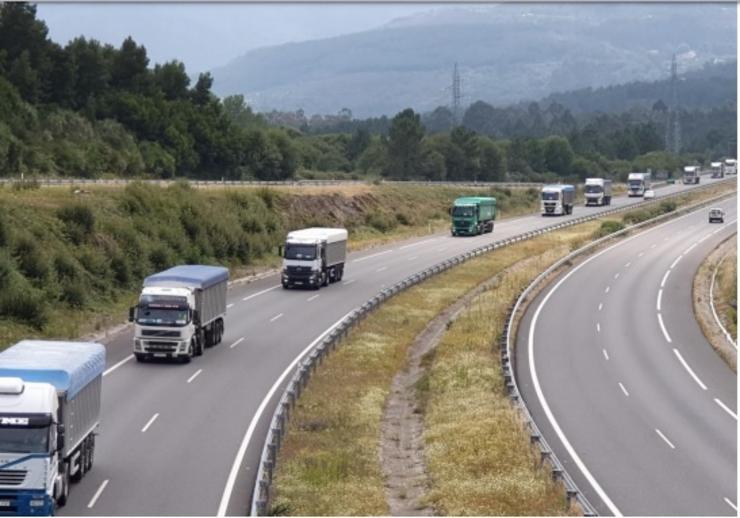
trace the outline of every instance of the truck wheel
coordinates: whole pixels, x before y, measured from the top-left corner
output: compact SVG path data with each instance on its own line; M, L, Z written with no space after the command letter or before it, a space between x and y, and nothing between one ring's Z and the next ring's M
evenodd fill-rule
M215 345L221 344L223 336L224 332L224 325L223 320L218 320L217 322L216 337Z
M196 340L196 342L194 350L194 356L200 356L203 354L204 350L204 346L205 338L204 333L201 333L198 340Z
M343 264L339 269L339 271L337 281L341 281L343 277Z
M323 272L322 275L321 286L328 286L330 281L329 277L328 272Z
M88 438L89 443L88 447L89 449L87 458L88 462L86 472L93 468L92 467L94 462L95 442L95 437L92 433Z
M146 362L147 358L145 354L141 353L134 353L135 357L137 361L142 363Z
M183 363L189 363L195 354L195 338L192 338L190 344L187 354L183 359Z
M216 333L215 324L213 324L210 330L206 330L204 334L204 343L203 341L204 348L209 348L216 344L215 343Z
M61 492L58 496L57 503L59 507L63 507L67 503L69 495L70 487L69 464L66 462L64 462L64 471L62 477L62 485Z

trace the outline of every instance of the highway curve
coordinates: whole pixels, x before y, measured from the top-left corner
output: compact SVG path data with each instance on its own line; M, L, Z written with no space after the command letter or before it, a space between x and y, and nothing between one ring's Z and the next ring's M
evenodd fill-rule
M248 511L257 465L267 427L281 389L301 353L326 330L381 289L446 258L486 243L555 223L558 219L535 215L497 222L494 233L471 238L451 238L447 233L399 243L349 257L343 282L318 291L282 291L277 275L229 290L228 312L223 343L186 365L168 364L139 364L131 360L132 339L131 330L112 338L107 343L109 369L104 379L102 425L97 441L95 467L72 491L68 505L60 511L66 515L244 515ZM601 209L578 206L571 217L597 212ZM657 190L658 195L690 188L677 184ZM613 207L637 202L640 198L614 198Z
M736 231L736 196L717 204L727 211L726 224L709 224L706 207L628 238L586 259L545 288L529 307L518 333L516 373L522 395L542 432L574 480L600 514L649 515L737 515L737 422L736 377L706 341L694 317L691 290L694 274L705 256L721 241Z

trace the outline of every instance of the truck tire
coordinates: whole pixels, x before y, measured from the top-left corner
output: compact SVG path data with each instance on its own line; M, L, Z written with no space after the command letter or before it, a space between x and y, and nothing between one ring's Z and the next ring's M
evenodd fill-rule
M340 265L338 269L338 275L337 280L338 282L342 280L343 276L343 265Z
M324 287L329 285L330 279L328 273L326 271L322 273L322 279L320 283L321 286Z
M134 355L136 359L137 362L143 363L147 361L147 357L146 354L140 353L134 353Z
M204 348L209 348L215 345L216 331L215 327L215 323L211 325L210 329L205 330L204 335L204 340L203 342Z
M202 331L198 334L193 352L193 356L202 356L204 351L205 333Z
M223 338L224 330L224 323L222 319L218 319L216 325L217 325L216 330L216 340L214 345L217 345L221 343Z
M94 463L95 441L95 435L91 434L88 438L89 443L88 446L88 453L87 462L88 460L86 471L90 471Z
M59 507L63 507L67 503L69 495L70 489L69 462L64 462L64 469L62 477L62 487L57 499L57 503Z
M183 363L189 363L195 354L195 338L192 338L189 346L187 355L182 358Z

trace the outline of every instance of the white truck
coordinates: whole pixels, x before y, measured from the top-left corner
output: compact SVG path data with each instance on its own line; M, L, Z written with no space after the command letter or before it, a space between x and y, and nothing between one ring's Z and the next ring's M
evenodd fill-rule
M144 281L138 304L130 309L129 320L134 322L134 355L140 363L155 358L178 359L188 363L193 356L201 356L205 348L219 344L223 338L229 270L223 267L196 265L180 265L147 277Z
M682 178L683 184L700 184L700 166L685 166L684 169L683 180Z
M289 232L286 238L283 257L282 286L287 289L296 285L307 286L317 290L322 286L326 286L330 283L340 281L343 276L346 254L348 234L346 230L341 228L322 228L315 227Z
M572 214L573 208L575 201L575 189L573 185L565 184L554 184L543 186L541 192L541 212L543 216L548 215L561 215Z
M737 161L732 158L728 158L723 161L725 175L737 175Z
M723 178L725 174L725 171L723 162L711 162L710 164L711 178Z
M71 481L78 481L93 467L95 439L100 417L102 378L105 367L105 347L96 343L24 340L0 353L0 513L16 515L51 515L67 502Z
M610 205L612 196L612 181L608 179L598 178L587 178L585 181L584 191L585 201L585 205L592 205L603 206Z
M629 173L628 178L628 197L642 197L646 191L651 189L651 173L639 173L635 172L633 173Z

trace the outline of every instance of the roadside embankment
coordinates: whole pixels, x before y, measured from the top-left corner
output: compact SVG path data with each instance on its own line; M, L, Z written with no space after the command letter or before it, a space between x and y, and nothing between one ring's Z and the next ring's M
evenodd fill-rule
M732 370L736 373L737 353L736 343L737 339L737 234L733 237L723 242L711 252L697 270L693 283L693 291L694 311L703 333L707 339ZM729 333L734 345L728 338L725 333Z

